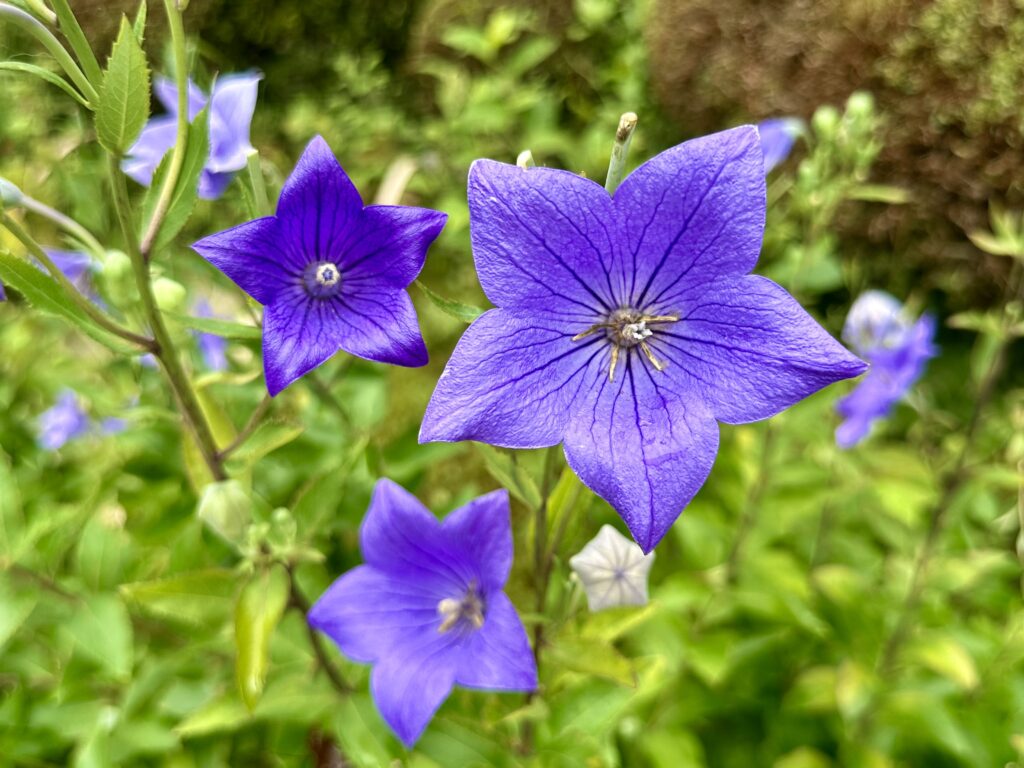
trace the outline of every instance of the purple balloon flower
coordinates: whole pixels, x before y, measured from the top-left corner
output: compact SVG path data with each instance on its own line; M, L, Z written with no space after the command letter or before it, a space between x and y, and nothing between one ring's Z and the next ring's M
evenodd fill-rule
M47 450L57 450L69 441L86 433L89 429L89 419L79 404L77 394L70 389L63 389L55 405L40 415L38 427L38 440L41 447Z
M848 449L866 438L874 421L888 416L894 406L918 380L926 367L927 361L939 353L933 342L936 329L935 318L926 314L914 322L897 299L882 291L867 291L855 301L848 315L843 332L843 339L871 363L871 367L865 379L847 396L838 401L836 408L845 421L836 429L837 445Z
M225 371L228 367L228 362L226 354L228 345L227 340L214 334L198 332L197 341L200 353L207 368L212 371ZM208 301L201 299L195 303L194 311L197 317L204 318L215 318L216 316Z
M784 117L767 119L758 124L757 128L760 136L764 158L764 173L769 172L788 157L797 138L803 130L804 122L797 118Z
M580 478L619 512L645 553L652 550L707 478L718 449L718 421L735 424L768 418L830 383L860 374L866 366L827 334L782 288L765 278L748 274L758 259L766 213L765 178L759 135L750 125L680 144L638 167L610 197L601 185L572 173L542 168L525 169L488 160L475 161L468 177L473 251L483 290L498 308L486 312L465 331L429 402L419 440L477 440L511 448L538 448L563 443L567 461Z
M312 626L328 634L344 654L356 661L375 664L371 678L371 693L383 718L405 745L411 747L456 684L468 688L501 691L533 691L537 685L537 671L527 636L512 603L502 591L512 566L513 550L507 491L502 490L483 495L439 521L412 495L390 480L379 480L361 530L361 548L366 563L341 576L314 605L307 618Z
M427 249L444 226L446 215L434 210L402 206L363 205L360 195L321 136L311 141L282 190L275 215L251 221L200 240L192 247L265 307L263 322L263 350L267 387L272 396L341 350L369 360L407 366L423 366L428 359L414 307L406 289L422 269Z
M188 118L191 122L209 102L209 154L199 182L199 197L213 200L221 196L235 174L246 166L248 153L253 149L250 143L250 126L256 103L259 74L243 73L221 77L216 80L209 98L190 80L188 98ZM178 103L178 91L173 81L159 77L154 84L154 93L168 113L150 120L122 163L124 173L145 186L149 186L160 162L176 142Z

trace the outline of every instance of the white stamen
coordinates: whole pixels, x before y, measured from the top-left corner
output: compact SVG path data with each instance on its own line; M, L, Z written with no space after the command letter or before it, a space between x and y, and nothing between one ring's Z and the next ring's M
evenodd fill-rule
M646 326L646 321L642 320L638 322L625 325L622 330L623 337L631 339L637 342L643 341L652 335L652 331Z
M326 262L317 266L315 277L318 284L324 286L332 286L338 283L340 279L340 274L336 265L330 262Z

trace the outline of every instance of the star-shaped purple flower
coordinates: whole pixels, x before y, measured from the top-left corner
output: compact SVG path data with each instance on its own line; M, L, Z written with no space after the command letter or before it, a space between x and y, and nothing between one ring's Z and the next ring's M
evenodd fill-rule
M882 291L867 291L854 302L843 329L843 339L869 361L871 366L868 374L850 394L838 401L836 408L845 421L836 429L836 441L841 448L850 448L866 438L873 422L886 417L921 376L929 360L939 354L934 342L936 323L932 315L925 315L914 321L897 299Z
M52 451L57 450L71 440L87 433L90 426L88 418L81 406L74 391L66 388L62 390L56 403L49 409L40 415L38 426L38 442L43 449Z
M760 135L764 157L764 168L765 174L769 172L788 157L796 139L804 129L804 122L798 118L785 117L781 118L770 118L759 123L757 127Z
M256 103L259 74L243 73L220 77L216 80L209 99L190 79L188 93L188 118L191 122L209 102L209 155L199 182L199 197L206 199L215 199L221 196L235 174L246 166L248 154L253 149L250 142L250 126ZM154 84L154 93L168 113L150 120L122 163L123 172L144 186L149 186L160 162L176 142L178 103L178 91L173 81L159 77Z
M415 279L424 264L426 251L443 227L447 216L439 211L414 207L373 205L364 207L359 194L323 139L318 136L309 144L281 192L276 215L251 221L200 240L193 247L265 307L263 322L264 365L269 393L273 396L340 350L374 361L407 366L423 366L429 357L419 331L416 311L405 288Z
M511 448L538 448L563 443L567 461L583 481L617 510L644 551L651 551L707 478L718 449L718 421L734 424L766 419L832 382L860 374L866 366L827 334L782 288L765 278L748 274L758 259L766 213L765 178L760 140L756 128L745 126L684 143L653 158L625 179L612 198L600 185L569 172L540 168L525 169L488 160L475 161L468 177L473 251L483 290L497 307L476 320L461 339L428 405L420 441L477 440Z
M495 691L533 691L537 685L536 666L525 631L509 598L502 592L512 566L513 550L507 491L501 490L482 496L438 521L415 497L390 480L379 480L361 530L361 548L366 563L341 576L314 605L307 617L311 625L329 635L344 654L356 661L374 664L370 689L381 715L406 746L412 746L454 686Z

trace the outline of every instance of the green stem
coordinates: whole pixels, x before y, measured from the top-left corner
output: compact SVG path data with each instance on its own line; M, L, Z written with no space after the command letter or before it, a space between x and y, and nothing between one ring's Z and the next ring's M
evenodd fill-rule
M24 0L24 4L28 9L36 14L40 19L46 23L53 25L57 24L57 17L55 13L46 6L43 0Z
M134 333L118 324L81 293L74 285L54 264L50 258L37 242L9 216L3 215L0 219L5 227L24 245L31 255L44 265L53 278L57 280L80 309L101 328L118 337L151 351L155 348L154 340Z
M188 115L188 67L185 34L181 14L174 0L164 0L168 20L171 34L178 102L176 138L166 176L151 218L146 227L140 246L140 252L147 262L163 221L169 209L183 165L187 147L189 122Z
M260 157L258 151L252 150L247 157L247 171L253 195L254 204L257 216L261 217L270 215L271 209L264 176L260 162Z
M94 87L60 42L46 27L30 14L20 9L6 3L0 3L0 19L5 19L37 39L47 50L78 87L80 91L93 109L98 99L98 95Z
M149 265L140 248L133 225L127 187L124 177L119 170L116 158L109 157L109 174L113 192L114 206L123 234L145 314L153 332L156 344L154 354L161 363L212 476L217 481L224 480L227 476L213 436L212 431L189 379L181 363L180 356L167 329L153 293Z
M69 234L76 238L92 252L98 258L102 260L105 256L106 251L96 238L81 225L69 217L47 205L24 194L19 204L33 212L48 219Z
M332 685L341 694L346 695L353 692L352 686L345 680L331 662L327 652L322 643L322 638L306 619L311 608L310 604L300 592L293 572L290 567L288 571L290 580L290 605L302 613L309 640L320 668L324 671Z
M632 112L627 112L622 115L619 122L611 154L605 187L609 194L613 195L624 177L627 158L632 137L638 122L638 116Z
M71 45L87 77L98 88L102 82L103 74L95 54L67 0L51 0L58 23L58 27Z
M230 444L219 451L219 455L222 460L226 460L232 453L242 446L245 442L255 431L259 427L271 406L273 401L271 397L267 393L251 415L247 423Z

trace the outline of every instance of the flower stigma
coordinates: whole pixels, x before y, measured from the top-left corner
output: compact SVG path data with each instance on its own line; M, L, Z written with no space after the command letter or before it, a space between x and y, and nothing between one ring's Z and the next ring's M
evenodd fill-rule
M464 595L460 598L445 598L439 601L437 608L437 614L443 618L438 630L441 634L449 631L460 624L471 630L480 629L484 623L484 605L481 596L477 593L475 584L471 584Z
M333 262L324 261L311 264L306 270L302 279L309 294L315 297L326 297L334 295L338 290L341 279L340 270Z
M572 337L572 341L577 341L603 330L612 345L609 373L609 381L614 381L614 376L621 350L629 351L637 346L654 368L658 371L664 371L665 364L656 357L646 341L654 335L654 330L647 325L677 322L679 318L673 315L651 315L632 308L620 308L611 313L606 321L594 325L585 331Z

